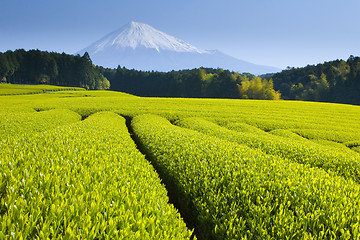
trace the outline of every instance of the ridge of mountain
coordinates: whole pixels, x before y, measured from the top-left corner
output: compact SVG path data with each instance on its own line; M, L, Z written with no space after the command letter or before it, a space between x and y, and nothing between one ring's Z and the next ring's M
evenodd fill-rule
M146 24L133 21L106 35L89 46L79 51L78 54L82 54L88 52L94 64L106 67L115 68L119 65L127 68L148 71L168 71L204 67L228 69L232 71L243 72L249 72L253 74L261 74L280 71L281 69L269 66L258 65L235 58L225 54L217 50L202 50L180 39L158 30Z

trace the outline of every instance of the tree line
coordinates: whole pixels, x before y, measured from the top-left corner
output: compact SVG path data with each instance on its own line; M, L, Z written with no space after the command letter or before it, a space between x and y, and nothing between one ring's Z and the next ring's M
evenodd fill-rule
M279 92L273 89L273 83L271 79L263 79L248 73L242 74L221 69L205 68L165 72L155 72L131 70L119 66L115 69L104 68L98 66L97 68L111 83L111 89L125 92L140 96L175 97L212 98L234 98L261 99L278 100L281 96Z
M87 52L82 56L36 50L27 51L20 49L15 51L8 51L4 53L0 53L0 80L4 83L29 84L47 84L63 86L70 86L83 87L87 89L109 89L111 83L111 90L120 91L140 96L173 97L234 98L265 99L280 99L280 93L274 90L272 80L262 79L253 75L248 73L242 74L221 69L204 68L167 72L141 71L119 67L115 69L104 68L100 66L94 66Z
M277 100L281 98L286 99L345 103L356 104L360 105L360 57L350 56L347 61L337 60L316 65L311 65L301 68L289 68L281 72L260 77L247 73L239 73L221 69L203 68L166 72L142 71L120 67L113 69L93 65L88 52L82 56L36 50L26 51L20 48L19 50L0 53L0 81L4 83L29 84L49 84L54 85L83 87L87 89L109 89L111 83L111 90L121 91L140 96L177 97L226 98L261 99Z
M20 49L15 51L8 51L4 53L0 53L0 79L3 83L26 84L47 84L63 86L70 86L83 87L87 89L109 89L111 83L111 90L120 91L140 96L172 97L215 98L235 98L258 99L280 99L280 92L273 90L273 83L271 79L263 79L248 73L241 74L222 69L202 68L186 70L166 72L140 71L132 69L128 69L119 66L115 69L104 68L100 66L94 66L87 51L83 56L35 50L27 51Z
M280 91L284 99L331 102L354 104L360 105L360 57L350 56L346 61L342 60L338 60L322 63L324 64L311 65L301 68L289 68L279 73L277 73L271 76L274 86L274 88Z
M110 89L110 83L95 67L92 63L89 54L86 53L82 56L76 55L62 54L37 50L32 50L26 51L22 49L14 51L8 51L4 53L0 53L0 79L3 83L26 84L46 84L64 86L70 86L83 87L87 89Z

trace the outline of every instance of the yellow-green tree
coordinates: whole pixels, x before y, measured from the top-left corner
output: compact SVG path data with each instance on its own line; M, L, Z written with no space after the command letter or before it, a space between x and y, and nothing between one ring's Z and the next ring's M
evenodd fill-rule
M280 100L281 96L280 92L279 91L275 91L273 87L273 83L272 79L268 80L264 79L263 81L260 77L254 77L250 80L247 76L243 76L242 78L241 76L241 82L242 83L238 84L238 87L240 98L247 99L254 99L275 100Z

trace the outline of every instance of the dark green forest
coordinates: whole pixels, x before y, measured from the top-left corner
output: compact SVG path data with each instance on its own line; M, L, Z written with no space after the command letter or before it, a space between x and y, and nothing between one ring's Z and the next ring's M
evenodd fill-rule
M147 72L127 69L119 67L116 69L106 69L102 67L97 67L102 74L111 82L111 89L125 92L141 96L179 97L191 97L196 98L200 97L207 98L238 98L280 100L280 93L275 91L273 88L272 80L264 80L251 74L241 74L221 69L203 68L188 70L165 72Z
M81 56L55 53L36 50L25 51L21 49L14 51L8 51L4 53L0 53L0 79L3 83L26 84L47 84L65 86L83 87L87 89L109 89L128 93L140 96L175 97L196 97L219 98L239 98L262 99L280 99L280 93L273 91L272 80L263 80L259 77L249 74L241 74L221 69L216 69L204 68L188 70L165 72L151 72L132 70L119 67L116 69L106 69L102 67L93 65L88 52Z
M360 57L350 56L346 61L342 60L338 60L322 63L324 64L311 65L301 68L291 68L275 74L271 76L275 89L280 91L283 99L288 99L312 101L316 101L355 104L360 105Z
M141 96L168 97L221 98L261 99L276 100L281 99L330 102L354 104L360 105L360 58L351 55L347 61L337 60L316 65L311 65L301 68L290 68L278 73L265 75L261 77L246 73L239 73L221 69L203 68L168 72L140 71L119 66L115 70L93 65L88 52L81 56L34 50L26 51L21 49L0 54L0 79L3 83L26 84L47 84L65 86L83 87L87 89L109 89Z
M87 53L82 56L76 55L76 56L63 53L62 54L37 50L26 51L22 49L14 51L8 51L4 53L0 53L0 79L3 83L26 84L46 84L62 86L67 86L82 87L88 89L108 89L110 85L109 81L96 69Z

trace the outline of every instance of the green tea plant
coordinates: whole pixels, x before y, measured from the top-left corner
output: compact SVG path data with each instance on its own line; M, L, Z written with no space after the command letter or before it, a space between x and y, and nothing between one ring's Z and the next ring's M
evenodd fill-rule
M308 141L307 139L302 137L295 133L287 129L276 129L269 132L272 134L278 136L292 139L302 141ZM230 126L230 130L232 130L235 128L231 127Z
M161 181L151 165L137 149L129 134L125 123L125 119L114 113L108 112L100 112L89 117L83 121L59 127L52 130L20 137L8 138L6 142L0 145L0 239L146 239L189 239L191 234L175 208L168 201L167 192Z
M355 132L341 131L337 131L322 129L308 129L304 128L302 129L292 129L291 131L298 134L299 135L309 139L320 140L325 140L343 143L351 141L357 140L360 138L359 134L353 133Z
M300 141L309 143L314 142L321 145L328 146L332 147L337 148L343 151L347 151L351 148L349 148L344 144L332 141L320 139L309 139L302 137L299 135L287 129L275 129L277 130L272 130L270 133L274 135L292 139Z
M31 94L35 94L53 91L66 91L73 90L71 91L77 90L81 90L81 91L85 90L84 88L74 87L64 87L49 85L27 85L7 84L0 84L0 95L12 95Z
M294 101L272 101L225 99L145 98L112 91L54 91L45 86L20 86L5 84L0 87L17 88L4 90L25 93L20 95L0 95L0 228L1 238L30 239L38 238L109 239L117 238L160 239L190 238L190 234L167 201L166 192L154 170L135 147L124 124L124 120L116 114L135 119L141 146L147 153L169 190L171 199L180 206L191 227L196 227L197 235L205 239L358 239L358 164L360 132L360 106L351 105ZM202 124L191 123L196 131L171 125L194 117L201 120ZM29 94L40 89L39 94ZM98 113L108 110L113 113ZM152 117L143 114L158 115Z
M237 132L229 130L213 123L199 118L187 118L179 121L176 124L180 126L199 131L206 134L214 136L234 142L246 145L252 148L258 149L268 154L275 155L300 163L309 165L313 167L318 167L338 173L340 175L354 180L360 183L360 155L353 151L347 150L347 151L329 146L320 145L310 141L301 141L293 139L281 137L265 133L261 135L257 134Z
M52 110L39 112L33 111L10 111L0 112L0 138L12 137L17 135L26 134L31 134L35 132L40 132L54 128L58 126L74 123L81 120L81 116L73 111L65 109L54 109Z
M139 115L132 120L132 126L135 134L142 147L158 170L167 176L166 181L171 181L177 188L178 194L186 199L188 212L193 212L198 225L198 236L204 239L356 239L360 237L359 227L360 201L360 186L351 180L347 180L332 173L328 173L320 169L311 167L274 156L267 155L257 150L198 132L172 125L168 120L156 115Z
M360 140L356 140L358 141L352 141L345 143L346 146L355 151L360 152Z

